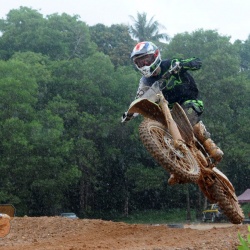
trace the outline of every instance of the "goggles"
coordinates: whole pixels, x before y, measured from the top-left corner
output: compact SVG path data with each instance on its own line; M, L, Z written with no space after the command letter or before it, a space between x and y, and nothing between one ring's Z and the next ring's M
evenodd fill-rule
M150 66L155 60L154 54L148 54L138 57L134 58L134 60L133 60L135 64L136 64L138 68L141 68L145 66Z

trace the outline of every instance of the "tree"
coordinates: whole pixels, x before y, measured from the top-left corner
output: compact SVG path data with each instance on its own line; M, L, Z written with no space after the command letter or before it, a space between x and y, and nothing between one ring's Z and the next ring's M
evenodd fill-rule
M55 14L47 16L47 26L44 30L44 35L46 39L43 39L43 43L40 47L44 50L43 54L49 55L52 59L56 60L61 59L61 60L68 59L79 58L83 59L93 54L96 49L95 44L91 40L88 26L83 22L79 20L79 16L75 15L71 16L65 13L61 14L62 15Z
M78 20L79 18L77 15L71 16L64 13L62 15L54 14L50 15L45 18L36 10L25 7L20 7L20 9L10 11L7 15L6 20L2 19L0 21L0 30L2 34L0 42L1 59L9 59L16 51L25 52L30 51L49 56L52 60L59 60L77 58L84 58L89 56L95 51L95 44L90 41L90 36L88 26L83 22Z
M165 29L165 27L159 23L160 22L154 20L153 16L148 22L147 18L147 14L145 12L141 13L137 12L137 19L132 16L129 17L133 20L133 25L130 26L130 33L136 40L141 41L158 41L161 39L165 40L169 40L169 36L165 33L160 33L160 29Z
M250 35L249 35L247 40L245 41L236 40L234 44L237 49L241 59L241 69L239 70L246 72L247 75L250 80L250 77L250 43Z
M32 166L29 163L29 158L32 147L29 142L29 127L35 115L35 107L37 99L37 85L32 73L25 64L16 60L12 60L7 62L0 61L0 69L1 73L0 86L1 110L0 115L0 124L1 128L0 133L0 169L1 173L0 188L1 188L0 199L0 203L11 203L15 205L20 205L22 211L28 205L22 202L24 197L29 197L29 191L27 187L30 180L30 171Z
M84 216L110 218L136 210L181 208L185 207L187 194L190 202L190 208L199 207L202 201L197 185L189 186L189 193L183 185L167 186L168 173L159 166L144 148L139 139L138 126L141 120L140 116L126 125L120 123L121 116L135 96L140 76L129 63L129 53L135 42L128 33L128 27L124 25L114 25L107 27L101 24L89 27L75 16L53 14L45 18L38 12L22 6L19 10L10 11L6 20L0 20L0 57L6 61L0 61L0 106L0 171L0 202L5 203L12 203L16 206L18 214L43 215L57 214L65 209L74 211ZM243 191L249 184L250 169L249 156L250 151L249 130L250 117L249 88L249 41L230 44L230 37L221 36L215 31L199 30L190 34L186 33L176 35L168 44L154 41L160 48L163 56L188 58L194 56L200 57L204 64L201 70L192 72L200 89L200 94L205 104L205 111L202 117L215 142L225 151L225 157L218 167L229 177L238 192ZM144 13L139 16L144 28L150 30ZM154 24L151 18L151 28L160 27Z
M2 34L0 42L0 46L1 56L2 59L9 59L15 52L20 51L27 51L35 47L38 49L37 45L39 44L38 40L43 39L42 35L38 35L43 28L46 24L46 20L42 18L44 17L38 11L25 7L20 7L18 10L14 9L9 12L7 16L6 20L2 19L0 21L0 29ZM12 38L15 37L15 39Z
M51 73L48 66L50 62L50 61L49 57L41 54L42 53L38 53L27 51L29 52L15 52L13 56L10 58L24 63L25 65L31 69L32 69L32 74L35 78L38 85L38 90L39 96L38 94L37 109L39 110L45 107L45 106L48 102L49 98L48 91L48 86L52 80L51 75Z
M130 65L131 63L129 59L131 49L132 49L135 43L131 37L128 30L128 26L124 25L111 25L111 27L108 27L102 24L98 24L94 26L92 26L88 29L90 29L91 39L96 43L98 47L98 51L102 52L107 55L109 55L110 59L115 66L119 66Z

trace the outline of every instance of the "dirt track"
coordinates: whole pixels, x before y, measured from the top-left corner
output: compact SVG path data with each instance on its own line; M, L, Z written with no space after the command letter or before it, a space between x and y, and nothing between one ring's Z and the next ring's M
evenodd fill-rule
M239 244L237 233L239 232L243 235L247 236L247 225L217 224L205 224L183 225L183 228L169 228L168 225L149 225L129 224L98 220L80 219L75 220L66 218L56 217L42 217L36 218L26 217L24 218L14 218L11 223L11 229L9 234L5 237L0 239L0 250L91 250L95 249L114 250L191 250L227 250L236 249Z

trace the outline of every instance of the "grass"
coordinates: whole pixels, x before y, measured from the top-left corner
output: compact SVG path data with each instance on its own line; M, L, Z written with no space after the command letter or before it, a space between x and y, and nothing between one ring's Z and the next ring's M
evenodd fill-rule
M156 224L177 223L185 223L186 221L186 210L183 210L176 209L172 210L159 210L161 211L155 210L149 210L145 211L135 212L131 214L127 217L121 217L116 219L115 221L120 221L132 224ZM191 214L192 219L195 218L194 213L193 211Z
M248 226L248 229L249 233L247 237L247 239L244 239L240 233L238 233L238 236L240 243L239 247L238 245L238 250L250 250L250 226Z

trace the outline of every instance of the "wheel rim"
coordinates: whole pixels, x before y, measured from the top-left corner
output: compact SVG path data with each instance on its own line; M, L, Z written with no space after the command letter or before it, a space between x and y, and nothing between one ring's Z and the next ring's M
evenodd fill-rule
M199 167L196 161L191 154L191 153L187 148L187 152L185 154L179 150L174 147L173 142L172 136L166 131L161 128L152 125L150 128L150 131L152 139L154 140L157 145L165 155L173 164L181 166L182 170L188 173L195 173L199 171Z

